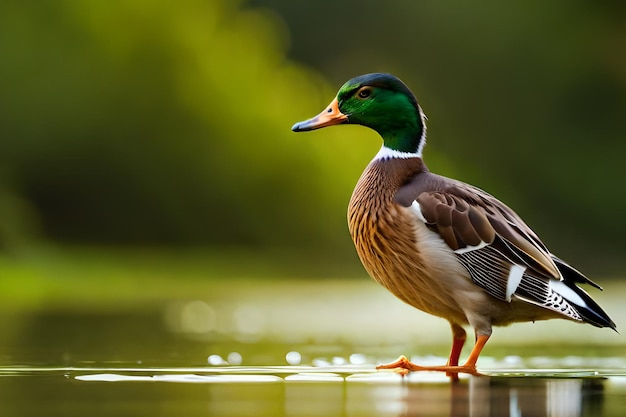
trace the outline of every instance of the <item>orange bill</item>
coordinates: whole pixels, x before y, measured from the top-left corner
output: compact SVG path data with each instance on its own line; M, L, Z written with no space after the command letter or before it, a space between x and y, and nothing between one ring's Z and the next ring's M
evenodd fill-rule
M318 115L308 120L296 123L292 128L292 131L296 132L313 130L325 127L339 124L347 122L348 117L339 110L338 105L338 100L335 98L324 111L323 111Z

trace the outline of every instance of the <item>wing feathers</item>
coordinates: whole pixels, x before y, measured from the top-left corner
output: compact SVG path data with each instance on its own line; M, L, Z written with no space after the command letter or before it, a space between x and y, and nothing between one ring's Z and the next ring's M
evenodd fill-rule
M422 192L416 198L429 227L438 232L451 249L455 251L471 246L479 246L482 242L492 244L497 236L501 237L508 249L501 249L512 258L519 259L522 265L536 270L553 278L560 278L560 274L549 252L532 231L514 212L494 198L478 189L469 186L463 187L458 185L441 191Z
M589 284L598 289L602 291L602 287L588 278L571 266L562 260L552 254L552 259L553 259L562 275L566 281L569 280L573 282L581 283L585 284Z
M456 210L452 211L452 221L455 226L457 224L456 231L462 238L466 246L478 246L483 240L479 234L470 216L472 211L467 206L464 211L460 211Z
M500 300L506 300L506 292L508 277L512 263L494 248L488 245L482 249L464 252L457 255L461 262L469 272L471 277L474 282L492 296Z
M588 283L596 287L601 288L570 266L550 253L541 241L516 213L495 198L481 190L459 182L443 179L438 182L431 176L429 184L439 184L430 190L421 189L414 183L409 183L398 191L405 197L413 193L421 217L429 228L438 233L468 271L473 282L495 298L509 302L515 298L555 311L574 320L585 321L597 326L615 328L614 324L602 309L581 289L575 283ZM404 187L413 187L411 191Z
M475 208L471 208L468 213L468 218L475 231L481 240L485 242L493 242L495 235L495 231L492 227L487 217L484 212Z

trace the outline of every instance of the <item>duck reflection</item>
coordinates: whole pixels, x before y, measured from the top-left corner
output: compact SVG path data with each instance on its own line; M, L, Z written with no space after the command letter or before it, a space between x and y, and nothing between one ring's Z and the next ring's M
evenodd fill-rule
M508 416L512 417L527 416L566 417L599 416L602 404L602 379L564 378L525 378L479 377L470 379L467 389L468 393L467 410L456 410L452 407L451 416L469 415L474 416Z
M410 382L398 385L394 384L377 385L359 384L347 384L346 415L426 416L477 417L487 416L492 417L576 417L601 415L603 400L603 379L597 378L494 377L474 377L456 384L420 383Z

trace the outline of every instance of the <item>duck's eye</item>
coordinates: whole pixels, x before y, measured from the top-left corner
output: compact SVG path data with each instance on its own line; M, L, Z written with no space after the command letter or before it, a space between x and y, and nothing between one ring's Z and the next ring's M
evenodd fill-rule
M358 91L357 96L362 99L366 99L366 98L370 97L371 93L371 88L367 87L363 87L365 88L362 88Z

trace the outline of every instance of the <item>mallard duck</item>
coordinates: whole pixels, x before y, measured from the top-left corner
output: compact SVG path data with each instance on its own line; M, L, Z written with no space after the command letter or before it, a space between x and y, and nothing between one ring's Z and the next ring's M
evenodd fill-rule
M292 129L295 133L340 124L359 124L373 129L382 137L383 146L362 174L351 197L348 209L349 230L360 259L370 276L404 302L416 308L449 321L452 332L452 348L446 365L424 367L413 363L403 356L392 364L380 365L378 369L394 369L404 373L421 370L443 371L456 380L459 373L477 374L476 362L494 327L515 323L560 318L616 330L616 325L603 310L577 283L602 288L549 251L539 238L513 210L483 190L459 181L431 173L423 161L422 154L426 141L426 118L414 95L402 81L390 74L374 73L355 77L344 84L330 104L317 117L295 124ZM466 362L459 366L459 358L466 339L465 325L471 326L475 334L475 343Z

